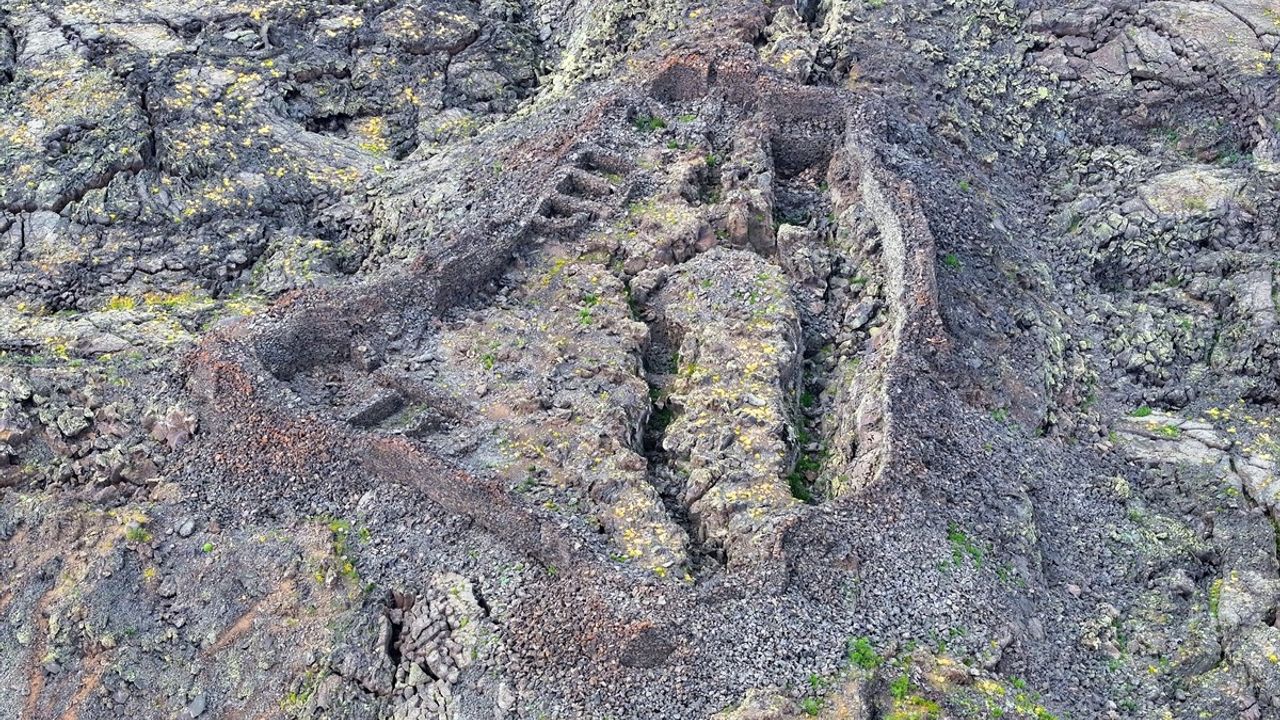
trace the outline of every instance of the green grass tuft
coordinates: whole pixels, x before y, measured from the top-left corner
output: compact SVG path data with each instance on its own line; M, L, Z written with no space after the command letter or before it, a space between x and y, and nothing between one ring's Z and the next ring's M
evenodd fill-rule
M877 653L868 637L861 636L853 639L850 643L848 657L851 664L865 670L872 670L880 666L883 662L883 658Z
M633 126L639 131L647 133L652 133L667 127L667 124L663 118L655 115L641 115L635 117L632 121Z

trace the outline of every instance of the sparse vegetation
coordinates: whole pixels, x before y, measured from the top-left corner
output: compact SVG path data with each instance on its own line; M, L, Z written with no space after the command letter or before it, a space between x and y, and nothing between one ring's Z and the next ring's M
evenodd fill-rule
M632 121L633 126L639 131L645 133L652 133L667 127L667 123L661 117L654 115L637 115Z
M911 692L911 685L910 676L903 674L892 680L889 687L891 696L896 700L905 700Z
M883 659L876 651L869 638L864 636L860 636L851 640L848 654L849 662L854 666L866 670L873 670L883 664Z
M105 305L105 309L109 311L129 311L136 308L137 302L133 297L117 295L109 298Z
M152 534L142 524L136 524L126 528L125 537L130 543L141 544L150 542L152 538Z
M1183 207L1188 210L1196 212L1203 212L1208 210L1208 202L1204 197L1191 195L1183 198Z
M1208 593L1208 606L1211 616L1217 621L1219 614L1219 610L1223 580L1222 578L1216 578L1211 584Z
M302 712L307 705L323 677L321 673L309 670L303 676L300 690L291 691L281 700L280 705L282 711L291 715Z
M594 308L599 304L599 297L594 294L585 295L582 301L583 304L579 311L579 322L583 325L590 325L592 321Z
M936 702L919 695L910 695L902 698L896 698L892 709L885 720L934 720L940 716L942 707Z
M812 481L821 471L825 455L825 451L812 452L802 451L797 458L795 466L787 478L793 497L806 502L813 502ZM808 440L807 433L801 429L797 430L798 442L802 447Z
M966 558L971 559L975 567L982 567L984 552L956 523L949 523L948 527L947 536L952 548L952 564L958 566L963 564Z
M793 497L806 503L810 503L814 500L813 495L803 474L798 471L794 471L787 476L788 486Z
M350 541L352 533L352 526L349 521L338 519L329 519L327 525L332 537L332 554L338 564L337 569L340 575L348 580L358 583L360 579L355 567L351 552Z

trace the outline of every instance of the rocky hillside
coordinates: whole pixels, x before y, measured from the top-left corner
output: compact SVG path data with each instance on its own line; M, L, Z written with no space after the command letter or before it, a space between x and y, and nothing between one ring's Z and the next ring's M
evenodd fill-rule
M1280 48L1280 5L1270 0L353 0L0 0L0 717L27 720L266 718L354 720L592 719L834 720L1280 718L1280 476Z

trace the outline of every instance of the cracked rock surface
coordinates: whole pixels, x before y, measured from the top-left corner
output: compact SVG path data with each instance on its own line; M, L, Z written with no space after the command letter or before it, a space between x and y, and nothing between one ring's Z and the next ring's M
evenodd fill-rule
M1280 419L1280 7L1265 0L1072 1L1058 5L1011 0L384 0L343 4L300 0L3 0L0 24L0 717L36 720L251 718L398 720L718 718L724 720L1015 718L1280 719Z

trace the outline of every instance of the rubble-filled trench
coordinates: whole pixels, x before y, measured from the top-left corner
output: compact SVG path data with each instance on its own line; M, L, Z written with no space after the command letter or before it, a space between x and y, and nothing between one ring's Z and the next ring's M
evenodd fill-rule
M364 3L10 0L0 17L0 713L13 718L650 718L923 720L929 718L1280 718L1276 445L1280 183L1280 19L1256 0L1073 3L1051 7L1011 0L732 0L390 0Z

